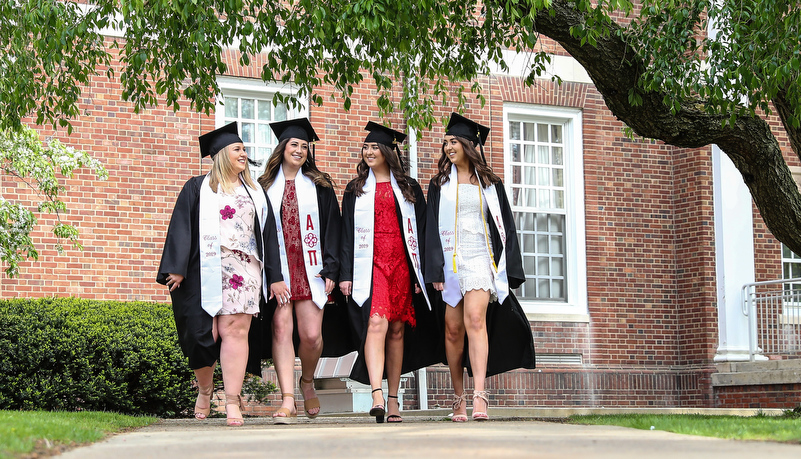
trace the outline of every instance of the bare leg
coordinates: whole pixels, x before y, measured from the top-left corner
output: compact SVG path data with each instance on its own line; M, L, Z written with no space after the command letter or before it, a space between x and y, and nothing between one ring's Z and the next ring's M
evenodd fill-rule
M294 323L293 314L293 310L294 302L291 301L287 304L277 306L273 317L272 326L272 330L273 362L277 377L280 390L284 394L294 394L294 377L295 355L293 340ZM293 397L282 397L282 408L286 408L291 413L296 413L295 402ZM274 412L274 418L278 414Z
M200 368L193 370L196 378L199 392L196 400L195 411L195 417L201 420L206 418L210 411L211 405L211 398L213 394L213 378L216 362L210 366ZM218 338L217 325L217 317L213 317L212 332L215 342Z
M405 323L400 321L390 322L388 332L386 338L386 368L388 387L387 410L388 417L400 415L400 411L399 400L396 398L398 393L402 368L403 355L404 349L404 341Z
M382 387L382 383L385 363L385 343L387 339L387 333L389 326L387 319L379 316L370 316L368 323L367 335L365 341L365 363L367 367L370 383L372 389L378 389ZM372 394L373 406L384 405L384 400L382 391L374 391Z
M490 294L487 290L471 290L466 293L463 300L464 306L464 325L468 337L470 362L473 375L474 394L484 392L487 367L488 351L488 338L486 324L486 315ZM473 412L487 412L487 404L484 400L474 397L473 402Z
M462 364L464 353L464 338L465 334L464 311L463 301L460 301L454 308L447 304L445 308L445 339L446 357L455 394L458 397L462 397L464 393L464 370ZM462 402L458 403L454 403L454 417L461 416L466 420L466 403Z
M248 314L234 314L218 316L218 328L221 340L220 361L223 377L224 388L227 395L240 395L246 370L248 355L248 334L252 316ZM239 404L229 404L231 400L226 400L227 418L242 418Z
M322 325L324 310L319 308L312 300L295 301L295 311L297 318L297 324L300 341L298 355L301 361L301 379L306 382L301 382L300 387L303 394L305 410L308 416L313 417L320 413L320 409L313 382L314 373L322 352L323 345L322 332Z

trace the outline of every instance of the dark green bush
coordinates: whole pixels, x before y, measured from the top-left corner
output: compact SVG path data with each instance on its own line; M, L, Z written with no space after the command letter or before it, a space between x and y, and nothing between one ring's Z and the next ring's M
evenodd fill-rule
M93 301L74 298L46 298L34 300L0 300L0 409L83 410L113 411L128 414L146 414L164 417L182 416L191 413L197 392L192 386L194 376L179 348L171 308L165 304L134 302Z

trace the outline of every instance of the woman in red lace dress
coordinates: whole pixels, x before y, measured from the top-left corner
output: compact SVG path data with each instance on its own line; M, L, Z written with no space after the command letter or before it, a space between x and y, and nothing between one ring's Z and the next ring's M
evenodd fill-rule
M366 129L371 131L363 144L361 161L357 166L357 178L349 182L343 197L343 216L341 269L339 286L343 294L350 295L351 322L356 335L361 338L360 353L351 373L350 378L372 385L373 405L369 413L382 423L386 412L388 422L402 422L398 393L401 374L438 362L438 330L424 286L421 238L425 233L425 199L419 184L404 172L397 147L407 135L371 122ZM382 386L383 374L387 374L388 400L385 410Z

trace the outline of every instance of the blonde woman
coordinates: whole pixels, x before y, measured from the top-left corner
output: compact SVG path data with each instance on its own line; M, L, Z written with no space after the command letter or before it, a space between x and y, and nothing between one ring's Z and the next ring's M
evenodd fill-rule
M210 413L214 369L218 359L221 366L226 399L227 426L244 425L241 409L241 393L248 356L248 333L252 317L258 313L261 296L286 295L286 286L280 276L278 248L271 207L262 189L254 183L249 174L247 153L237 131L235 122L199 137L201 157L211 156L213 163L212 170L206 175L194 177L187 181L178 197L172 216L156 281L169 287L181 348L196 376L199 393L194 410L196 419L205 419Z

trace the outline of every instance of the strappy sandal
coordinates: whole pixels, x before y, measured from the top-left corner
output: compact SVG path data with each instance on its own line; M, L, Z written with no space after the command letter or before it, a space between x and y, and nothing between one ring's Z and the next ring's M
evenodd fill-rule
M463 403L467 404L466 403L466 395L464 391L461 395L456 395L452 404L452 408L454 412L452 418L452 422L467 422L468 418L466 414L455 414L456 410L458 410Z
M244 425L244 420L241 414L242 411L244 411L245 407L240 394L225 394L226 400L225 404L226 406L226 422L228 426L235 427L240 427ZM228 406L232 406L230 405L238 406L240 410L240 417L230 417L228 411Z
M476 399L480 399L484 401L488 408L489 404L488 395L489 395L487 391L474 391L473 396L473 405L474 407L472 415L472 419L476 421L485 421L489 419L489 417L486 411L480 412L475 411L475 403Z
M369 412L370 417L375 415L376 423L384 423L385 408L383 404L377 404L372 407ZM371 394L381 390L383 395L383 390L380 388L372 390ZM382 399L383 401L383 396Z
M386 421L388 423L401 423L403 420L402 416L398 414L391 414L387 416ZM389 395L386 397L389 399L394 399L398 400L398 405L399 401L397 396ZM389 400L387 400L387 405L389 402ZM399 406L399 412L400 410L400 404Z
M199 401L202 396L208 400L209 406L206 408L199 408L196 400L194 411L194 417L199 420L205 420L209 416L211 409L211 401L213 394L213 390L214 386L212 382L207 388L203 388L198 385L198 390L199 394L198 399Z
M308 418L313 419L319 415L321 410L320 405L319 398L316 396L307 400L304 395L304 410ZM302 384L311 384L314 390L314 379L306 380L301 376L298 385L302 394L303 392ZM317 412L313 414L309 412L317 407Z
M281 425L289 425L293 423L293 418L297 418L297 410L296 406L294 414L289 408L281 407L273 413L273 418L274 424ZM294 393L282 393L282 400L288 398L293 398L294 403Z

